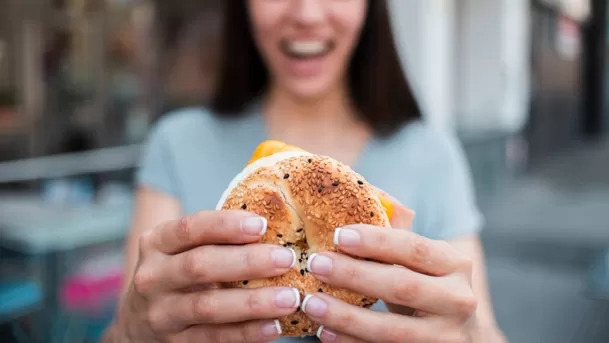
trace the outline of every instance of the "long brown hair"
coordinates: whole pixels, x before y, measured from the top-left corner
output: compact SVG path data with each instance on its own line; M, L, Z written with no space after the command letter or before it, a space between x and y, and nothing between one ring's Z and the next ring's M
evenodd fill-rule
M348 73L350 94L360 116L374 131L378 137L388 137L405 124L413 120L421 118L421 111L400 63L392 31L386 0L370 0L368 6L368 12L361 36L350 62ZM224 24L222 44L222 59L217 86L211 104L213 112L222 117L233 117L242 115L245 107L264 93L267 89L269 78L268 71L255 45L251 29L247 6L243 0L227 0L224 4Z

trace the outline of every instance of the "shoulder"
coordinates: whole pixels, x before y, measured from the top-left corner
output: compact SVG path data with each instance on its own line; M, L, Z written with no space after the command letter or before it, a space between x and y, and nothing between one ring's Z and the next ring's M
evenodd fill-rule
M460 141L454 131L449 129L435 126L423 120L419 120L411 123L403 127L392 137L387 141L386 145L391 147L394 153L398 156L409 161L415 159L421 167L434 168L441 166L448 166L457 167L465 163L465 155Z
M186 108L166 113L153 125L150 135L152 136L161 137L168 142L178 139L192 132L203 133L207 131L213 132L219 121L209 110L202 108Z

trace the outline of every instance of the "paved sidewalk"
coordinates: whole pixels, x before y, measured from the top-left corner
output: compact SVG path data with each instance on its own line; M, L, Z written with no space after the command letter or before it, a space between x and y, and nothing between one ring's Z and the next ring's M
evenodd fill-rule
M609 247L609 140L591 147L562 155L538 168L526 177L516 180L493 201L486 214L488 223L483 239L488 258L490 284L498 319L512 343L609 343L609 302L586 297L587 272L592 257L602 249Z

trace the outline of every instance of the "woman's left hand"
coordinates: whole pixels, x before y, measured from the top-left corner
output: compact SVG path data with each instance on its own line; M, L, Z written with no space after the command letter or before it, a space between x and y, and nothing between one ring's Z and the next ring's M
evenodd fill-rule
M310 260L309 268L315 277L326 283L384 300L393 312L378 312L348 304L322 293L307 296L303 302L303 311L322 326L317 334L323 342L389 342L427 343L440 342L472 342L471 334L477 302L471 284L472 263L468 257L446 242L431 240L402 229L390 229L361 225L354 225L337 229L335 241L340 250L350 255L373 260L377 262L354 259L343 254L327 252L314 255Z

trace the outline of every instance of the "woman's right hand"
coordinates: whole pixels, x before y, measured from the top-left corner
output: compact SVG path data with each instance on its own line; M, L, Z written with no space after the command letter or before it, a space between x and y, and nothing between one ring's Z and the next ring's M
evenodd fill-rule
M121 302L112 335L117 342L206 342L215 343L268 342L280 338L279 326L275 319L295 312L300 304L300 297L295 289L275 287L252 289L224 289L216 287L216 283L266 278L286 273L295 263L296 255L292 250L276 245L255 244L266 231L266 220L251 213L236 211L210 211L198 213L166 224L142 234L139 244L139 260L129 288Z

